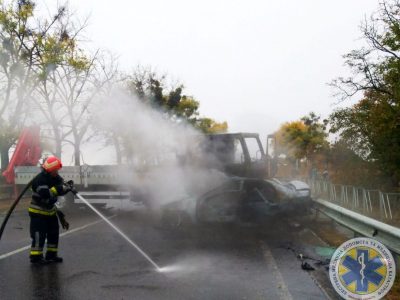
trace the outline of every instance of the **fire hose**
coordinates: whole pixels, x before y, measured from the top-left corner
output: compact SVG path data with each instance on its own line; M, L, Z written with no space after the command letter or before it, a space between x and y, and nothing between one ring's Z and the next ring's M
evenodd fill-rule
M0 241L7 223L9 219L15 208L18 204L27 190L31 187L32 183L36 178L39 174L37 175L29 181L25 187L13 203L7 213L4 220L3 221L0 228ZM72 184L64 182L65 185L69 185L67 186L71 189L69 190L75 194L77 193L75 189L73 188ZM60 219L64 217L62 213L62 216L58 215L58 216Z
M31 179L19 195L13 203L7 213L5 219L4 219L0 228L0 241L6 225L12 213L19 202L25 193L30 187L33 181L38 175L35 176L35 177Z

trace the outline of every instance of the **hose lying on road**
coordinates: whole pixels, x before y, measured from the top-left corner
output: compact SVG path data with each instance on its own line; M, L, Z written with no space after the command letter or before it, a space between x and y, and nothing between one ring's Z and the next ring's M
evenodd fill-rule
M11 206L7 213L5 218L2 223L0 230L0 241L2 236L2 235L9 218L11 215L13 211L25 193L30 187L33 181L36 177L36 175L32 180L28 182L28 183L19 195Z

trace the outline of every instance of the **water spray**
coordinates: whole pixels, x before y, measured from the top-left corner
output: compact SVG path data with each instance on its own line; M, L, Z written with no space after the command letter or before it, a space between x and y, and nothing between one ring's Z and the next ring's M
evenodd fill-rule
M102 214L95 208L85 199L78 193L75 193L75 195L91 209L99 216L108 224L118 233L130 244L150 263L153 265L158 272L164 272L163 268L160 268L143 250L135 243L128 237L117 227Z

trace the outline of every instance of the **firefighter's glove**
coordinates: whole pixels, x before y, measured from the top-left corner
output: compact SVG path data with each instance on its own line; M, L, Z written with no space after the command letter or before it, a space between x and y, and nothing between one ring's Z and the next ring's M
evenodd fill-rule
M69 224L66 220L65 218L65 214L60 210L57 210L57 215L59 220L61 224L63 229L68 230L69 228Z
M75 189L73 180L69 180L69 181L65 183L65 184L67 188L67 192L71 191L74 194L78 193L77 192L77 190Z
M60 217L59 218L60 222L63 229L68 230L69 228L69 224L66 220L64 216Z

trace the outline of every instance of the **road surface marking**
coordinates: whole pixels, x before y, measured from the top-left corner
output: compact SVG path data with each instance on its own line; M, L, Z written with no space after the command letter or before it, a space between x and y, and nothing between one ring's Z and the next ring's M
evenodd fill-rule
M262 243L262 247L264 254L264 258L267 263L272 269L272 273L275 279L277 293L278 295L280 300L293 300L291 293L290 293L281 273L271 252L267 245L264 243Z
M101 222L103 222L103 220L98 220L93 222L82 226L68 231L61 234L60 233L60 237L68 235L81 230L85 229L89 227L97 224ZM31 244L27 246L23 247L7 253L0 255L0 260L4 259L8 257L16 254L22 252L31 248ZM109 217L109 219L113 218L117 215L113 215Z

